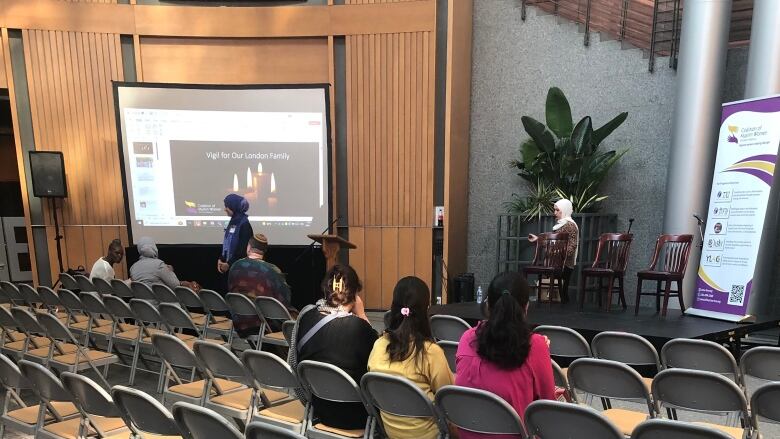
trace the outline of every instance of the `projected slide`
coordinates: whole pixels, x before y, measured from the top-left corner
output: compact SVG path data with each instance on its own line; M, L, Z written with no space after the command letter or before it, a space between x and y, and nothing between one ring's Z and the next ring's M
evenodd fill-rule
M306 234L321 232L329 223L329 192L326 96L324 88L187 88L119 83L116 87L117 111L120 116L123 161L129 218L133 240L148 235L163 244L220 244L229 218L224 211L223 198L230 193L240 194L250 202L249 217L255 231L265 233L274 245L298 245L310 243Z

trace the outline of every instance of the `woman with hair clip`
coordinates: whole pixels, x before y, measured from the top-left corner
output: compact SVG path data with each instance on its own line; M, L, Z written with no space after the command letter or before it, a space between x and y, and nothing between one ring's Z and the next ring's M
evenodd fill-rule
M357 314L356 304L359 298L357 294L362 288L359 278L351 266L338 264L330 269L323 280L321 285L325 298L303 309L299 315L294 332L289 361L294 368L299 361L312 360L332 364L343 370L358 383L366 371L367 360L377 336L361 308L362 316ZM342 403L323 400L314 396L312 400L315 421L330 427L342 429L361 429L366 426L367 413L362 403Z
M488 318L465 332L461 338L456 356L456 384L488 391L498 395L510 404L521 417L530 403L540 399L555 399L555 388L548 342L545 336L532 333L527 321L527 312L529 300L529 289L526 279L519 273L510 272L500 274L493 279L488 289L486 314ZM495 435L486 435L460 430L460 439L488 438L495 439Z
M432 401L436 391L442 387L453 383L453 377L442 349L434 342L428 317L428 310L430 303L430 293L426 284L417 277L410 276L400 279L394 289L388 324L384 334L375 343L368 361L368 371L402 376L414 382ZM391 439L403 439L407 438L432 439L438 437L439 431L435 422L428 418L405 418L382 412L381 416L386 432Z

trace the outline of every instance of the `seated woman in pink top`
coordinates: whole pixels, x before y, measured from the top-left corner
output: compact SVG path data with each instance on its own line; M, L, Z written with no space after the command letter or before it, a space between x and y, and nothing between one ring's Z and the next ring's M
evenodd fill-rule
M522 419L526 408L531 402L541 399L555 399L555 387L549 349L546 338L531 332L526 320L529 298L529 288L526 280L520 273L503 273L495 277L488 288L487 303L487 320L481 322L474 328L467 330L460 340L456 358L456 385L481 389L494 393L509 403ZM460 429L460 439L483 438L495 439L496 435L482 435Z

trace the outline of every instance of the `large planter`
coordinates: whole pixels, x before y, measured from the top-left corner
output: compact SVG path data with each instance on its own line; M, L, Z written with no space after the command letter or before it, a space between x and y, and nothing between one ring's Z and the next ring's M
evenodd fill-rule
M534 244L528 242L527 237L530 233L537 234L551 231L556 221L554 217L550 215L541 217L529 222L524 221L523 217L516 215L503 214L498 216L496 267L498 273L509 271L521 271L523 267L531 264L534 254ZM572 215L579 228L579 249L575 268L570 281L569 293L572 298L579 287L580 271L582 267L590 266L594 261L600 235L604 233L617 232L617 214L593 214L585 213Z

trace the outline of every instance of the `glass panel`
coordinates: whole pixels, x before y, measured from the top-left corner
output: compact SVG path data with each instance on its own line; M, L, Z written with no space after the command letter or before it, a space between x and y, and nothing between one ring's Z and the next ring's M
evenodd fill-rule
M18 264L19 266L19 271L24 272L31 271L31 262L29 253L17 253Z
M13 227L15 240L17 244L24 244L28 243L28 238L26 228L26 227L21 226L23 227Z

